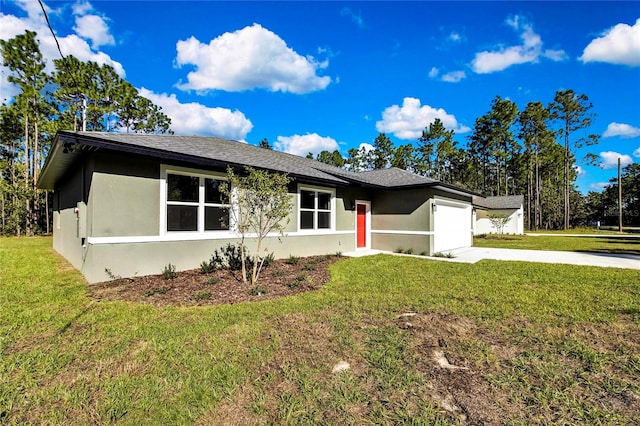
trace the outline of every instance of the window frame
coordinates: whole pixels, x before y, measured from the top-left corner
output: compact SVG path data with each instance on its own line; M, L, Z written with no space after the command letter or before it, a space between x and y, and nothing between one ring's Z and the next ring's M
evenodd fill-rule
M201 235L232 235L234 228L234 224L230 222L233 215L229 212L229 218L228 229L214 230L205 230L205 211L207 207L215 207L232 208L231 201L227 204L206 202L205 200L206 194L205 179L211 179L223 182L228 182L226 174L218 172L210 172L199 170L175 166L161 165L160 188L160 236L173 235L182 235L186 236ZM168 175L178 175L198 178L198 200L194 202L192 201L173 201L168 199ZM196 230L168 230L168 205L183 206L190 206L197 207L197 223Z
M297 192L297 204L296 208L297 212L297 229L298 233L303 234L307 233L312 234L335 232L336 222L336 193L335 189L323 187L307 185L298 185ZM314 194L314 208L302 208L302 191L313 192ZM308 229L302 228L302 212L313 212L314 222L314 227ZM329 209L319 209L318 204L319 200L318 193L327 194L329 195ZM329 213L329 228L319 228L318 225L319 221L318 220L319 213Z

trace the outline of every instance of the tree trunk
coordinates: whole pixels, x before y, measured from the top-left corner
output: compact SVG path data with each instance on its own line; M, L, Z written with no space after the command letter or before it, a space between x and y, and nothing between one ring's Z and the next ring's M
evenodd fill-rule
M568 123L565 127L565 144L564 167L564 228L565 230L569 229L570 202L569 197L569 158L570 154L569 145L569 130Z
M533 229L532 224L532 211L531 206L532 208L533 189L532 185L533 177L532 178L533 172L531 169L531 163L532 162L528 161L529 167L528 165L527 178L527 229Z
M36 115L34 122L34 140L32 164L33 168L32 193L33 207L33 216L34 232L37 228L39 212L39 196L37 188L38 164L38 152L39 146L38 140L39 136L38 129L38 120Z
M31 185L30 178L30 169L29 138L29 122L27 113L25 110L25 170L24 174L25 194L25 209L26 207L25 216L25 235L30 236L32 231L31 228L31 206L29 193L30 185Z
M539 158L536 153L535 162L535 185L534 214L534 218L535 228L533 228L537 230L540 228L541 224L542 211L541 204L541 193L542 187L540 179L539 170Z
M5 234L6 221L5 220L5 196L4 192L0 195L2 195L1 200L2 205L1 206L1 216L2 228L0 234L1 235Z

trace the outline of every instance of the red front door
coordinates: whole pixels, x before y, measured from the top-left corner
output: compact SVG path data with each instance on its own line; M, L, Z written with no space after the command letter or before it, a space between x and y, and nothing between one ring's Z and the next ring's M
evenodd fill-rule
M366 222L366 205L362 204L357 204L357 248L362 248L367 246L366 235L367 235Z

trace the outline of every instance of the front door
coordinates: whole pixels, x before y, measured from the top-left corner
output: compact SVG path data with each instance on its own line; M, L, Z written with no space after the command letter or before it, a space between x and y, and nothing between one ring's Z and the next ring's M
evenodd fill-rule
M367 247L367 206L364 204L357 204L356 208L357 210L357 248L363 248Z

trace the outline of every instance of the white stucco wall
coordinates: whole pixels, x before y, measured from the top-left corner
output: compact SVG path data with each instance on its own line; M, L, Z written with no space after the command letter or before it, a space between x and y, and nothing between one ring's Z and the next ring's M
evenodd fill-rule
M486 211L488 210L476 210L474 235L498 233L496 229L490 222L489 217L492 214L503 214L509 217L509 221L505 226L503 232L505 234L524 234L524 223L523 208L521 207L518 209L496 210Z

